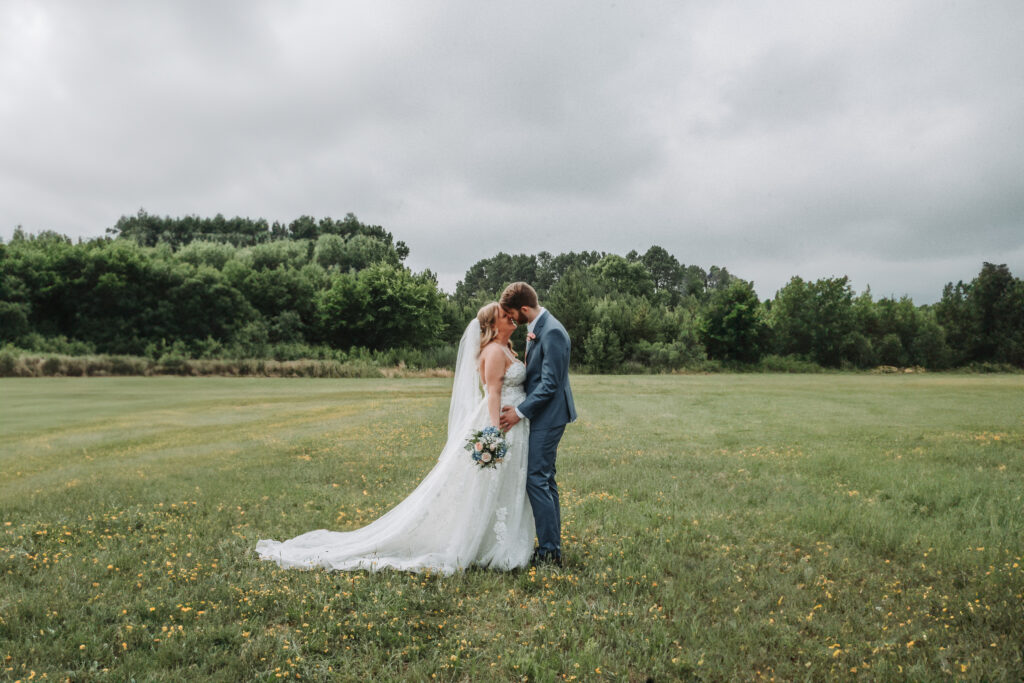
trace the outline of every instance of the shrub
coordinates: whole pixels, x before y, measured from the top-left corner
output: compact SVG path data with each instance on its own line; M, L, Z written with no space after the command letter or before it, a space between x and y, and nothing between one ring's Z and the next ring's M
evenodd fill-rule
M1008 363L984 362L972 362L963 369L969 372L982 374L997 373L1013 373L1018 374L1022 372L1022 369Z
M0 377L11 377L16 376L15 372L18 361L18 355L14 350L8 347L5 347L0 350Z
M699 344L688 344L683 340L678 339L670 342L649 342L641 339L635 346L635 360L650 370L655 372L679 369L698 363L704 359L703 351Z
M622 363L618 369L618 374L636 375L643 374L650 374L651 368L637 361L631 360Z
M723 372L727 369L721 361L707 359L697 363L692 366L692 369L699 372L714 373Z
M85 357L70 357L62 359L62 370L64 374L70 377L81 377L86 375L89 362L89 358Z
M772 354L764 357L758 365L759 369L766 372L799 373L820 373L825 370L818 364L794 355L783 356Z
M444 368L453 369L457 355L457 348L453 346L439 346L421 349L403 348L385 350L373 353L371 357L374 364L383 367L405 367L418 370L437 368Z
M120 375L138 375L145 374L150 364L147 359L138 357L126 356L109 356L109 370L111 374Z
M188 360L182 355L174 352L161 355L157 361L154 370L160 374L180 374L178 375L188 374Z
M40 364L39 367L42 375L47 376L54 376L60 374L62 369L62 364L60 358L53 356L45 358Z

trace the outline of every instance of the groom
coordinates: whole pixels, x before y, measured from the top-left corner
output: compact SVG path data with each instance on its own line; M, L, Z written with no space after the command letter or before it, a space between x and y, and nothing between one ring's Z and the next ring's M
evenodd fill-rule
M561 531L558 489L555 480L555 464L557 447L566 425L577 418L568 376L571 341L563 325L539 304L535 290L526 282L517 282L507 286L500 299L500 304L510 318L519 324L528 323L525 361L526 365L525 388L527 398L516 407L503 406L500 417L500 427L506 431L524 418L530 419L527 489L535 521L538 545L534 558L538 563L550 563L561 566Z

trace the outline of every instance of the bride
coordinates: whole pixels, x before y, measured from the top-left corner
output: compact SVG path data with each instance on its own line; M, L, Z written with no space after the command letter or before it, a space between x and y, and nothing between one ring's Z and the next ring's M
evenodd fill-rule
M449 414L448 438L435 466L405 500L366 527L346 532L315 530L285 541L260 540L255 548L261 559L273 560L283 567L378 570L383 568L451 574L472 565L508 570L528 565L533 550L534 522L526 491L528 428L525 419L505 434L509 449L503 462L492 468L480 468L465 447L469 434L486 426L498 426L501 405L518 405L524 398L525 365L513 354L509 339L516 326L496 301L483 306L467 327L460 342ZM481 394L481 377L486 392Z

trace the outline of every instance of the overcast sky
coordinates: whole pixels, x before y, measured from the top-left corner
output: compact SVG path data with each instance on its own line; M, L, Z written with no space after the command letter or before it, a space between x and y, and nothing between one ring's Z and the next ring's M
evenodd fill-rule
M974 278L984 261L1007 263L1017 277L1024 274L1024 3L1014 0L977 3L933 0L730 2L484 2L466 0L389 2L48 2L5 0L0 4L0 237L8 241L16 225L84 237L99 236L121 216L142 208L159 215L243 216L289 221L301 215L343 217L347 212L384 227L411 247L410 267L433 270L449 292L471 264L500 252L599 250L622 254L660 244L685 264L720 265L753 282L762 297L772 296L791 277L849 276L857 292L870 285L876 297L909 294L918 304L936 301L945 282Z

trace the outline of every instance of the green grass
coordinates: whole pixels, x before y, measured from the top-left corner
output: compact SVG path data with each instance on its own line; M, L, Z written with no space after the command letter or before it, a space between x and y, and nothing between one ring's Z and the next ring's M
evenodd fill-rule
M294 680L625 680L1022 680L1024 674L1024 376L714 375L573 378L581 420L567 429L558 462L563 498L565 568L503 573L474 570L453 577L284 570L257 560L252 548L258 538L284 538L316 528L350 529L370 521L403 498L434 463L444 438L449 382L443 379L44 378L0 380L0 680Z

